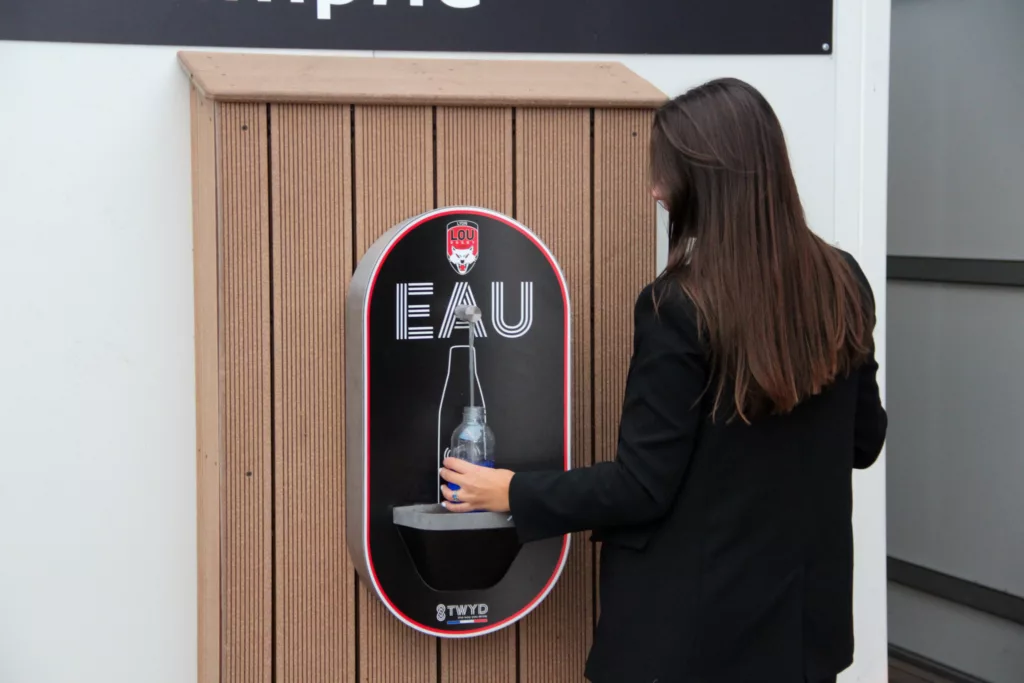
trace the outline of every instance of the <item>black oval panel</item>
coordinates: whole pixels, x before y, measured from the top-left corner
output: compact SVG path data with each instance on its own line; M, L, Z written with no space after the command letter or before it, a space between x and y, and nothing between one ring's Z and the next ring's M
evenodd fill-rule
M475 403L486 405L488 421L496 436L495 466L515 470L569 468L569 302L564 280L552 256L533 234L512 220L484 210L436 211L411 222L387 243L367 286L364 337L366 353L366 446L364 505L368 505L367 565L384 601L413 627L440 635L486 632L515 621L538 603L558 578L567 550L567 539L561 538L519 546L513 530L457 531L420 530L394 525L394 507L439 502L438 462L470 398L468 327L454 315L461 305L476 304L484 314L475 331L476 374Z

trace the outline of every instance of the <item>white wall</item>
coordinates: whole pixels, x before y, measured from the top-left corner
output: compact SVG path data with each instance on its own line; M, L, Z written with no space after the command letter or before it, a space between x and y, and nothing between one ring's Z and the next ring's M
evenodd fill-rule
M0 436L0 682L9 683L180 683L195 680L195 548L194 403L188 87L170 48L0 43L0 322ZM875 284L884 320L885 182L888 4L882 0L838 0L837 52L832 57L628 57L621 60L671 95L712 77L730 75L746 79L762 90L777 109L787 131L800 187L813 227L858 255ZM884 543L884 472L881 467L856 477L858 662L843 681L884 682L886 654ZM884 360L884 328L877 332Z

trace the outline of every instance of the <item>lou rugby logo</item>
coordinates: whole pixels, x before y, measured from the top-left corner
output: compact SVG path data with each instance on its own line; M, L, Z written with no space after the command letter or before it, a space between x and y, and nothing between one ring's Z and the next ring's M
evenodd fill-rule
M477 223L465 220L449 222L447 229L447 243L446 248L447 258L453 269L460 275L465 276L472 270L479 257L479 227Z

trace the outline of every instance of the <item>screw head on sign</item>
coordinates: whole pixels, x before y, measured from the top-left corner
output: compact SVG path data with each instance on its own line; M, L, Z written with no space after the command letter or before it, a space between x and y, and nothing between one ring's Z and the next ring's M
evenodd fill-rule
M823 43L822 48L822 50L827 52L830 48L830 44L828 43Z

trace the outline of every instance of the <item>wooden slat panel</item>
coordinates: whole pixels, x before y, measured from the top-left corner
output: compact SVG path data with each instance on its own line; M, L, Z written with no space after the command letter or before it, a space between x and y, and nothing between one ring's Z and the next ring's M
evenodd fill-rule
M591 463L591 184L590 111L584 110L522 109L517 111L516 140L517 217L540 236L552 250L565 272L571 297L573 336L573 466L585 466ZM583 681L584 662L592 639L592 551L585 535L575 534L569 560L558 585L546 601L520 624L520 680L525 683Z
M513 171L512 154L512 110L508 108L451 108L439 107L436 112L437 130L437 181L439 206L470 205L487 208L507 214L512 212ZM486 636L464 640L442 640L441 683L460 683L471 680L475 683L516 683L516 631L514 627Z
M224 683L270 683L271 674L272 574L271 504L272 500L271 469L270 251L266 110L261 105L218 104L220 185L221 189L221 304L224 459L222 470L223 514L223 622L222 674Z
M357 256L361 257L373 242L396 223L433 207L433 120L431 107L356 107L353 124L355 132L356 242ZM400 623L364 585L360 584L358 595L360 680L364 683L435 683L437 671L437 645L435 639L418 633Z
M656 204L650 194L647 168L652 112L596 110L595 115L595 150L594 306L595 314L594 365L595 383L595 459L599 461L614 459L618 426L627 370L632 347L634 301L641 290L656 275Z
M512 108L460 108L438 107L436 111L437 135L437 201L439 206L470 205L486 208L511 215L513 200Z
M356 252L359 259L375 240L400 221L433 208L433 116L431 107L357 106L353 123L355 129L356 201Z
M469 680L475 683L516 683L517 655L515 627L508 627L498 633L462 640L442 640L441 683L462 683Z
M275 417L276 683L338 683L355 681L355 577L345 543L344 493L344 306L352 264L351 132L349 107L304 105L271 105L273 241Z
M620 63L516 60L415 59L186 51L179 53L179 61L199 89L213 100L240 101L406 105L486 106L657 107L667 99L666 95Z
M194 89L191 93L195 331L197 466L197 495L198 683L219 683L221 639L220 546L220 497L221 439L219 363L217 182L215 104L202 98Z
M656 205L649 192L648 173L648 152L652 111L596 110L594 152L595 164L594 295L594 391L595 461L614 460L626 377L632 346L634 301L642 289L656 274Z

